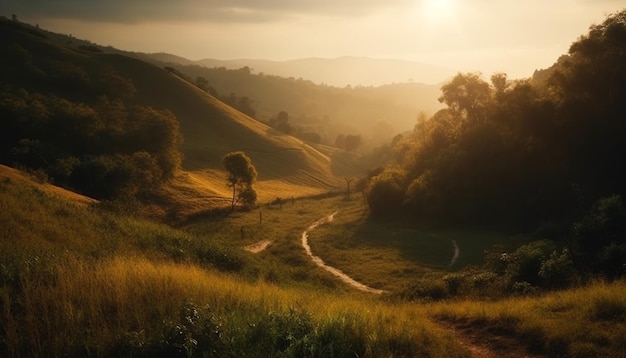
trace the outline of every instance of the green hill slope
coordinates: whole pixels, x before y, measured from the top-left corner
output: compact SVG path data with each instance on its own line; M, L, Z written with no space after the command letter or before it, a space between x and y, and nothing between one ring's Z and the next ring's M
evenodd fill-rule
M259 174L259 200L272 199L276 193L289 193L293 195L318 193L338 187L341 183L332 172L330 158L299 140L280 133L230 107L171 72L140 60L117 54L105 54L97 48L71 38L64 45L59 34L52 34L33 27L3 19L0 28L2 37L6 39L0 47L3 84L10 91L16 91L21 88L29 92L51 94L89 105L95 103L100 96L119 97L129 104L145 106L169 111L178 119L184 140L180 148L184 156L183 169L188 173L178 173L172 185L181 190L173 191L179 195L203 196L228 194L221 171L221 160L226 153L242 149L251 157ZM106 76L115 77L118 85L116 89L109 82L102 84ZM194 182L202 187L194 187Z

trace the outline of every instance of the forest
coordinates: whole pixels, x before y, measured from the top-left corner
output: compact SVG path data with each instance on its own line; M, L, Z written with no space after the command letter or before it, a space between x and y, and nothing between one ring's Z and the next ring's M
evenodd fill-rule
M395 145L394 163L370 172L366 188L369 208L374 216L402 216L412 221L431 225L497 227L501 230L535 232L544 238L555 239L572 252L574 260L581 269L621 275L626 258L625 230L626 212L622 201L626 192L626 169L622 163L626 153L626 91L626 12L622 11L609 17L573 43L568 54L562 56L551 68L536 72L534 78L510 81L504 73L494 73L488 81L477 73L459 73L441 88L440 101L447 106L428 120L419 121L410 135Z
M0 72L3 79L0 89L0 115L3 119L0 144L0 162L36 171L41 178L99 199L109 199L123 195L132 196L143 190L148 190L171 178L179 168L182 158L179 147L182 140L178 119L169 111L138 104L134 98L136 91L132 79L122 76L110 67L87 59L66 54L38 40L46 35L37 31L23 32L19 24L3 20L0 25L11 34L10 39L0 46L1 57ZM51 47L37 48L38 56L33 56L25 44ZM42 52L50 55L39 56Z

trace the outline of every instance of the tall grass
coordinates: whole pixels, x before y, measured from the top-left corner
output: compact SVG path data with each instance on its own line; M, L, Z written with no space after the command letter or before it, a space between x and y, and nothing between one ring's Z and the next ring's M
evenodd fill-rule
M9 356L29 355L36 356L107 356L115 354L145 356L164 354L202 356L318 356L408 356L463 357L467 354L454 343L448 335L429 321L420 306L402 305L395 307L374 300L343 297L311 291L290 290L263 283L251 284L236 278L208 272L192 265L150 261L143 258L126 257L94 262L75 258L65 259L54 267L54 272L43 276L40 271L21 274L19 296L1 294L3 345Z
M301 230L317 219L352 203L337 198L320 201L301 201L263 208L263 223L258 222L258 212L238 213L223 221L202 220L182 231L144 220L67 202L39 187L3 178L0 182L0 284L0 356L249 356L253 357L292 356L332 357L357 356L403 356L462 357L467 355L448 335L430 322L419 306L393 306L365 296L339 294L342 290L318 289L339 285L307 260L299 244ZM255 256L242 253L241 246L264 237L272 238L274 243L266 252ZM263 280L251 279L255 271ZM245 226L245 237L241 237L240 226ZM292 282L314 282L300 285Z
M612 283L597 282L586 287L551 293L540 297L531 297L510 299L495 301L467 301L433 305L433 315L441 319L460 322L521 338L531 351L552 356L585 357L626 357L626 282L620 281Z
M218 244L212 237L211 232L195 235L160 224L126 215L121 215L92 206L75 205L37 187L6 178L0 180L0 252L0 264L10 271L16 270L32 261L62 257L69 253L95 260L120 255L139 255L156 259L168 259L181 262L194 262L204 266L213 267L228 271L239 270L244 266L244 260L240 253Z
M336 238L338 246L355 247L365 244L349 234L351 225L363 225L363 207L358 198L347 200L342 197L290 201L221 219L197 217L180 230L155 223L65 201L38 186L26 185L13 179L0 177L0 356L213 356L288 357L403 356L464 357L468 353L428 317L467 324L490 334L508 334L523 339L531 351L550 355L582 357L626 355L626 282L596 283L588 287L536 297L516 298L498 301L472 300L425 304L405 303L400 296L377 298L355 293L311 263L300 246L300 234L309 224L337 210L336 220L313 231L311 239ZM423 278L416 287L418 296L433 296L466 274L416 270L405 274ZM391 267L399 268L408 260L396 251L393 256L366 259L367 270L355 271L365 283L383 281ZM267 250L256 255L243 253L241 247L262 239L274 242ZM349 257L337 262L342 270L357 262ZM398 261L374 270L371 262ZM319 252L333 260L331 244ZM479 286L486 281L473 277L472 283ZM389 252L381 249L377 254L384 256Z

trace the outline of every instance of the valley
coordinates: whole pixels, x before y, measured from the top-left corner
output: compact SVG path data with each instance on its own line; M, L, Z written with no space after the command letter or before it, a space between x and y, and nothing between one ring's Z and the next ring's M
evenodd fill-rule
M615 357L626 354L626 238L625 172L618 159L625 148L623 65L626 10L609 16L574 43L568 54L532 78L513 80L496 73L487 81L479 73L459 73L439 87L412 82L366 87L334 87L305 80L255 73L249 68L210 68L172 56L130 53L47 31L14 19L0 18L0 122L0 356L257 357Z

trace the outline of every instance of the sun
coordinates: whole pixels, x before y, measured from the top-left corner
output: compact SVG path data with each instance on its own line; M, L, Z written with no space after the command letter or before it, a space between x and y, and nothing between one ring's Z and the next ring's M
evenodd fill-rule
M448 23L455 18L458 8L457 0L420 0L419 11L421 17L431 23L436 23L443 24Z

